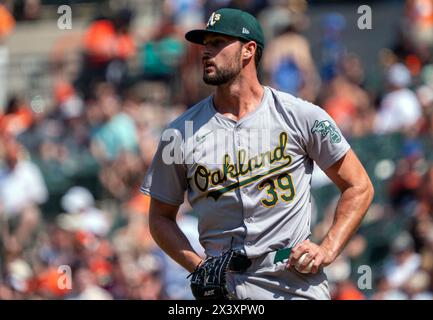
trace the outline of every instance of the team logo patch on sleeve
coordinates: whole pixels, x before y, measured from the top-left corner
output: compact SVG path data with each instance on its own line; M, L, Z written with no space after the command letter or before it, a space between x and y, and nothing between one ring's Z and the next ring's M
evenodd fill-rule
M341 136L337 129L335 127L330 121L326 120L320 121L316 120L311 130L312 133L318 132L324 137L329 134L330 135L331 143L337 143L341 142Z

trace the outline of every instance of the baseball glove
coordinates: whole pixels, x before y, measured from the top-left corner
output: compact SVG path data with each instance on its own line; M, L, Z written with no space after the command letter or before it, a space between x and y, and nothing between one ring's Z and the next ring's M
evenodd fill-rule
M229 250L218 257L209 257L196 267L195 271L187 277L191 277L191 289L194 296L197 300L203 300L218 299L222 300L233 299L228 292L226 285L226 276L229 268L230 262L233 256L234 252L233 250Z

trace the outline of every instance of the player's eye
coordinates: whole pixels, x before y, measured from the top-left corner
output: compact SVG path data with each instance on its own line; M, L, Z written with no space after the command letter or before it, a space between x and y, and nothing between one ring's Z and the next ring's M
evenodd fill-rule
M223 40L219 38L214 38L216 39L212 39L210 40L204 41L204 45L209 45L214 47L218 47L219 46L224 42Z

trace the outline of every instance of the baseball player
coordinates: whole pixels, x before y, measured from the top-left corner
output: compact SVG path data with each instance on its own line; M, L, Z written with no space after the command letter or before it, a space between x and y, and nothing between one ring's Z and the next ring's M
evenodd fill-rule
M290 95L260 84L257 77L257 66L265 45L261 26L253 16L240 10L224 8L212 13L205 29L189 31L185 36L187 40L203 46L202 62L204 83L215 86L215 93L192 107L168 126L169 134L163 134L151 166L142 184L141 191L151 196L150 217L150 230L157 244L177 262L192 273L191 286L196 299L330 299L328 284L323 268L335 260L359 225L373 198L373 189L368 175L336 125L326 112L319 107ZM309 240L311 215L311 181L314 161L325 172L341 191L333 224L323 241L317 244ZM198 215L200 242L207 256L204 260L195 252L176 224L176 216L179 206L183 203L186 190L189 202Z

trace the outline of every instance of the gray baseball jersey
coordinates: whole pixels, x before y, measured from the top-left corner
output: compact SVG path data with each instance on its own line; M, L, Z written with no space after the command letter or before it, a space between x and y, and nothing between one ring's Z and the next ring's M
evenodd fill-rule
M330 116L321 108L288 94L265 87L264 95L260 104L256 109L238 121L234 121L216 111L211 96L198 103L170 124L168 134L163 134L152 163L141 187L142 192L168 204L179 205L183 203L185 190L188 195L188 200L198 216L200 241L207 255L217 256L231 247L241 250L252 258L285 247L293 246L309 237L311 216L311 180L314 160L323 171L346 154L350 147Z

